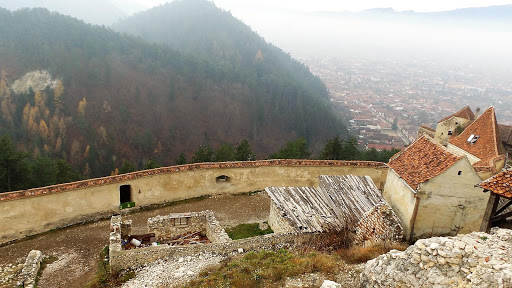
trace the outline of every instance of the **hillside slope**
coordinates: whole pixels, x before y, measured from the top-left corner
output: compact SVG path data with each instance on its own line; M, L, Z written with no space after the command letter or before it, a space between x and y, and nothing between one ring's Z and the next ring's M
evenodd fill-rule
M9 133L19 146L32 153L53 155L65 158L89 176L107 175L125 159L142 162L152 157L165 165L173 164L179 152L192 153L200 144L209 144L216 148L223 141L236 143L248 137L257 155L264 157L277 149L280 145L299 136L305 136L314 147L320 147L327 138L346 131L331 111L325 87L306 67L294 61L284 53L275 56L266 49L280 50L271 46L254 47L253 64L249 68L226 61L188 55L157 44L148 44L139 39L121 35L111 30L86 24L75 19L42 9L24 9L12 12L0 8L0 109L0 134ZM50 77L47 87L41 91L17 89L24 86L15 82L26 74L38 70L47 70ZM288 61L288 66L274 63L278 61ZM263 58L256 57L258 49L262 50ZM36 75L47 75L43 72Z

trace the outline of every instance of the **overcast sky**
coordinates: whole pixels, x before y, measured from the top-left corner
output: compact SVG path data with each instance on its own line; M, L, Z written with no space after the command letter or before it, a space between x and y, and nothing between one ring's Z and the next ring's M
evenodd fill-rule
M316 0L314 1L308 0L216 0L214 2L219 6L227 10L235 11L249 9L255 7L262 8L270 7L290 10L307 11L357 11L374 8L384 8L391 7L397 11L413 10L419 12L442 11L470 7L482 7L487 6L512 4L512 0L423 0L419 1L415 0L360 0L356 1L350 0ZM172 1L160 0L136 0L141 4L147 7L151 7L160 4Z

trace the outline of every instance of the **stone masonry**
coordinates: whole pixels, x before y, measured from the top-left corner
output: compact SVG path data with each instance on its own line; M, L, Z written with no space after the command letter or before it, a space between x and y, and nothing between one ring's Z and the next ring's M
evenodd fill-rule
M148 233L155 233L156 240L160 242L164 242L169 240L186 232L201 231L212 243L228 241L231 240L227 234L216 219L212 211L201 211L203 212L179 213L173 213L166 216L158 216L148 219Z
M43 256L41 251L37 250L33 250L29 252L27 257L21 273L19 277L20 282L17 284L23 287L30 288L34 287L35 283L41 264Z
M400 221L389 206L384 204L377 204L372 210L368 211L357 225L355 230L354 243L359 245L366 244L388 242L398 242L402 241L403 235L403 230L400 224Z
M512 231L507 229L493 228L490 234L479 232L475 232L454 237L437 237L419 240L403 252L393 250L387 253L367 262L361 277L362 287L512 287Z

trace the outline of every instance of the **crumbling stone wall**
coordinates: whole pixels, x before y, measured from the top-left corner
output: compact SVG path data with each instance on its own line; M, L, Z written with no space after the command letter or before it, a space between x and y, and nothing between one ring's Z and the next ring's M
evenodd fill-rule
M367 262L361 277L362 287L512 287L512 230L494 228L490 234L479 232L451 237L437 237L419 240L403 252L395 250Z
M222 242L231 240L223 228L215 217L213 211L206 210L208 211L184 213L174 213L164 216L157 216L148 219L148 233L154 233L157 241L164 242L169 240L184 233L189 232L201 231L211 242Z
M21 287L31 288L34 287L35 283L41 264L43 256L41 251L37 250L33 250L29 252L29 253L24 264L22 271L19 277L20 281L18 284L20 288Z
M231 241L231 239L217 220L214 215L213 211L204 211L206 220L206 235L209 240L213 243L215 243Z
M174 213L164 216L158 216L148 219L148 233L154 233L155 237L158 242L164 242L172 239L175 237L187 232L201 231L205 236L206 232L206 217L204 213Z
M0 244L17 239L70 225L112 216L119 213L120 195L120 185L131 185L131 199L139 207L170 202L215 194L234 194L260 190L266 187L277 186L282 187L294 185L307 186L316 186L318 182L317 176L326 174L335 175L369 175L378 187L382 188L386 180L386 176L389 169L385 163L360 161L310 160L270 160L214 163L201 163L160 168L106 177L0 194L0 211L4 212L4 221L0 222ZM232 180L228 183L216 181L216 176L227 175Z
M356 244L377 243L382 242L400 242L403 238L403 230L400 221L389 205L383 204L377 204L372 210L368 211L357 225L356 228L356 234L353 241Z
M311 238L318 234L281 233L279 234L270 234L243 239L223 242L198 245L176 246L162 245L137 249L127 250L111 250L109 255L111 272L116 272L125 269L132 268L136 268L150 262L169 257L183 257L205 253L221 255L230 255L254 251L266 250L269 251L277 251L284 248L289 248L300 247L311 241Z
M280 211L275 204L274 201L271 201L269 214L268 223L271 229L276 233L281 233L290 232L294 231L293 227L289 224L287 220L282 216Z

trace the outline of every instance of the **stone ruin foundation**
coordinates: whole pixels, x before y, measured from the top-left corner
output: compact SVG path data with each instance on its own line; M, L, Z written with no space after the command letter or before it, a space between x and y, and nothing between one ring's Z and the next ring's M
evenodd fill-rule
M387 253L367 262L361 277L362 287L512 287L512 230L493 228L490 234L479 232L451 237L437 237L419 240L403 252L393 250Z

